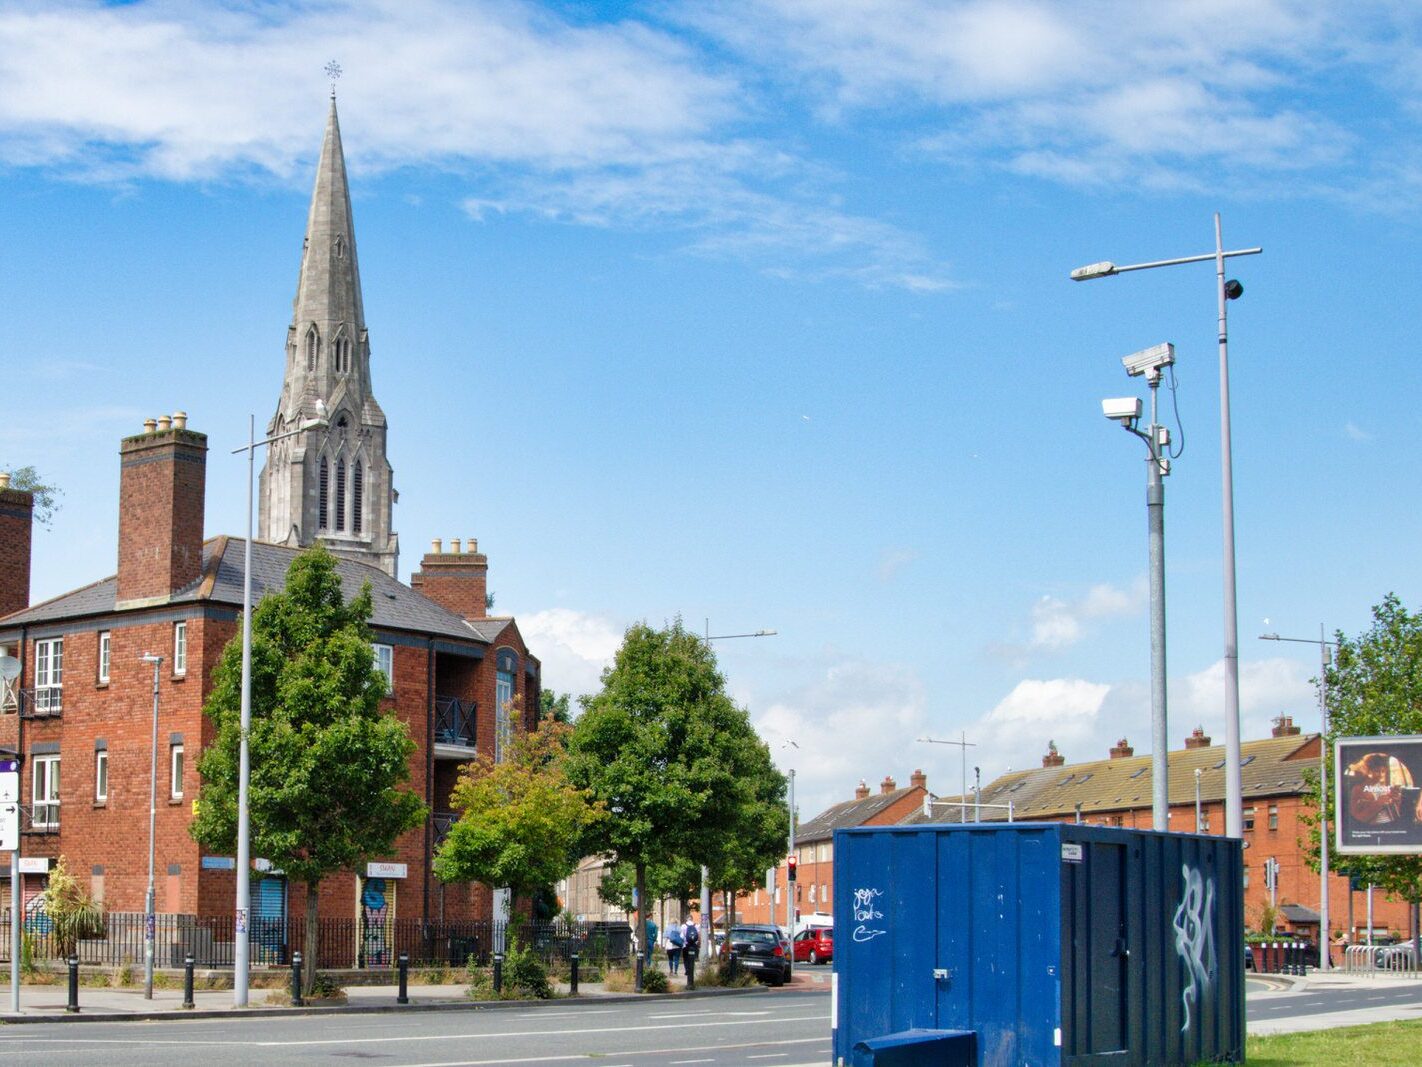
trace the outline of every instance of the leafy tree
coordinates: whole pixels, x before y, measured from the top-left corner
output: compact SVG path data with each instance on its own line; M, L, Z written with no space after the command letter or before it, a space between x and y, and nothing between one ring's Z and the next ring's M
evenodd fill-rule
M493 886L508 886L516 898L533 896L538 890L569 875L577 866L582 835L603 817L602 806L568 780L562 765L569 727L545 717L537 730L518 735L506 749L504 761L497 763L486 753L463 767L451 795L453 806L461 812L434 858L434 872L443 881L477 881Z
M63 495L62 490L55 486L43 483L33 465L9 469L11 480L11 488L31 493L34 497L33 517L35 522L46 527L50 525L54 512L59 509L58 497Z
M540 690L540 716L546 718L550 716L558 723L568 724L572 722L571 705L571 696L567 694L557 694L550 690Z
M1329 727L1325 756L1329 763L1329 783L1337 783L1337 769L1333 762L1333 741L1338 737L1422 734L1422 615L1409 613L1395 594L1389 594L1372 609L1372 626L1353 640L1340 633L1333 665L1326 672ZM1415 910L1422 898L1422 855L1349 855L1338 857L1333 869L1371 883L1412 904ZM1326 805L1333 829L1333 796L1320 798L1318 775L1311 775L1314 803ZM1308 851L1313 869L1319 868L1318 827L1314 818Z
M674 858L668 863L649 863L644 871L649 901L672 900L682 909L699 894L700 866L684 856ZM605 870L598 891L600 899L625 911L632 912L636 874L634 865L620 861L614 863Z
M68 869L65 857L60 856L50 874L43 896L44 913L52 923L56 947L61 958L67 958L75 954L80 939L101 937L104 931L103 907L91 898Z
M567 765L569 777L606 805L610 817L592 828L585 851L612 855L630 865L643 917L649 904L648 869L673 869L678 862L715 865L729 858L729 839L746 831L746 815L764 795L783 805L785 779L771 767L768 779L762 772L769 763L769 752L756 736L745 711L731 702L709 646L677 622L659 631L643 623L630 627L612 665L603 672L601 692L584 700L584 710L572 729ZM760 864L762 871L779 852L779 844Z
M313 989L317 973L318 891L321 880L338 871L356 869L370 857L390 852L400 834L422 824L427 812L417 795L401 787L409 778L409 760L415 746L404 723L382 707L387 682L373 661L368 623L372 608L369 584L347 605L332 556L319 544L298 556L289 567L284 591L267 594L253 613L251 660L250 798L250 847L306 889L306 985ZM225 648L204 710L216 725L216 738L199 759L202 787L190 833L204 848L232 852L236 842L240 726L241 635Z

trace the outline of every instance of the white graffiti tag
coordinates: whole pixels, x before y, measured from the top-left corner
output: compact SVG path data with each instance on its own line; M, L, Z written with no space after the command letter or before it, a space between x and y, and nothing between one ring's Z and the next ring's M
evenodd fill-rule
M856 925L852 933L852 939L856 942L866 942L888 932L884 929L870 929L865 924L884 917L875 905L876 898L882 895L882 890L874 888L856 888L853 894L853 914Z
M1181 903L1174 914L1175 948L1189 972L1190 982L1182 992L1184 1020L1181 1030L1186 1032L1191 1026L1191 1008L1210 992L1218 969L1213 934L1214 886L1212 881L1207 883L1198 869L1182 864L1184 887Z

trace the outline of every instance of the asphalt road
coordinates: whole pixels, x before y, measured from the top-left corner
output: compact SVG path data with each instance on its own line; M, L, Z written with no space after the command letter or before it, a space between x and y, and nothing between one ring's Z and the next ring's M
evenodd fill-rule
M1422 1017L1422 986L1397 985L1380 987L1359 986L1339 988L1320 988L1301 993L1246 999L1246 1019L1249 1024L1280 1021L1286 1019L1398 1006L1415 1006L1418 1010L1418 1017Z
M601 1067L688 1067L693 1064L749 1067L820 1067L830 1061L829 998L823 993L785 990L761 995L620 1004L587 1003L481 1011L452 1011L163 1022L33 1024L0 1029L0 1065L37 1063L209 1067L261 1064L371 1063L388 1067L451 1067L592 1062Z

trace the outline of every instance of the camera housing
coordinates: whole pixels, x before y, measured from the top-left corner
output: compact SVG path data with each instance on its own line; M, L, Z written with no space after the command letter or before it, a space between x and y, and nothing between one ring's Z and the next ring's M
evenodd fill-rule
M1172 365L1175 361L1173 343L1162 343L1123 357L1122 362L1129 376L1145 375L1150 382L1158 381L1162 367Z
M1121 398L1111 398L1102 400L1103 415L1107 418L1127 424L1132 424L1140 418L1142 409L1142 403L1139 397L1123 397Z

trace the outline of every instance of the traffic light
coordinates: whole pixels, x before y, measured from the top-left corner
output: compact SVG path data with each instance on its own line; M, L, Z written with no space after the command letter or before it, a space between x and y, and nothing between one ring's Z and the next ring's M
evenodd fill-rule
M797 857L793 855L787 857L788 880L793 883L796 879Z

